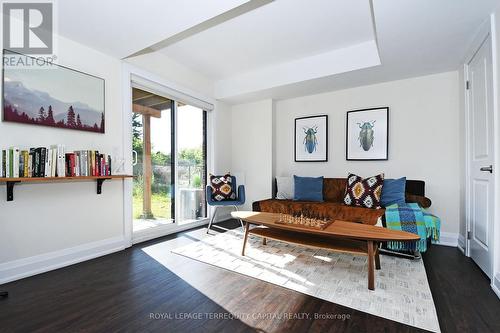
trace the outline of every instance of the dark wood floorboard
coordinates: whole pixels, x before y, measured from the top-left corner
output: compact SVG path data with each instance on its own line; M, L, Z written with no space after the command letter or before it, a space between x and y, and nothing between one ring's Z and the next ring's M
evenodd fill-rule
M137 245L120 252L0 286L0 290L9 290L10 297L0 301L0 332L248 332L420 332L421 330L355 310L173 254L169 250L205 237L205 229L197 229ZM443 332L500 332L500 302L489 286L489 282L473 262L466 258L455 248L433 246L424 258L429 281ZM290 314L306 318L271 318L272 314ZM225 228L237 227L235 222L220 223ZM199 315L200 319L180 318L181 315ZM317 315L327 317L314 319ZM235 313L242 318L234 318ZM330 319L335 316L341 319Z
M461 251L457 248L441 246L431 246L430 251L423 256L429 283L437 311L442 332L500 332L500 300L490 287L490 280L470 258L465 257Z

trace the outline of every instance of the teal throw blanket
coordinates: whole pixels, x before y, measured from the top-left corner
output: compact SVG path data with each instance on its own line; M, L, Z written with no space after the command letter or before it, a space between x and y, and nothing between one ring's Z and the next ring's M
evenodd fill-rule
M413 233L420 236L420 240L415 242L403 242L395 241L387 243L388 248L392 250L406 250L411 251L418 250L424 253L427 249L427 238L438 241L440 232L440 219L437 217L427 212L416 203L406 203L404 204L396 204L386 207L385 215L386 223L386 228L394 230L399 230Z

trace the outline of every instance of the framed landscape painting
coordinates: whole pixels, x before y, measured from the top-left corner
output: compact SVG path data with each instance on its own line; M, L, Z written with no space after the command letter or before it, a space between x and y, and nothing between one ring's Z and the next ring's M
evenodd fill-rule
M3 73L3 90L2 95L3 121L13 122L43 126L47 126L100 133L105 133L105 84L104 79L54 64L40 68L32 68L24 66L4 66ZM5 50L3 56L5 65L5 56L30 57Z
M346 131L346 160L366 160L370 161L377 160L388 160L388 149L389 107L376 108L357 110L347 112Z
M295 162L326 162L328 159L328 115L320 115L318 116L313 116L297 118L295 120Z

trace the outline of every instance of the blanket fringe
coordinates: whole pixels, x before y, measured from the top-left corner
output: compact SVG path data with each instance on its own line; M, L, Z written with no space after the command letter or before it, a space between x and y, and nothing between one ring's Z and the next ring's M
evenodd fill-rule
M424 253L427 249L427 239L420 239L419 241L409 242L393 241L387 243L388 248L392 250L401 251L401 250L406 251L413 251L417 250ZM426 228L427 237L431 237L432 240L439 241L440 235L439 228L435 227Z

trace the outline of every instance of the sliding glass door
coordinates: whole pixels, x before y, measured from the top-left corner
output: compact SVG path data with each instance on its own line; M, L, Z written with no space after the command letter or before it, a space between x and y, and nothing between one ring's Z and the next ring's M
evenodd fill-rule
M134 183L133 190L133 233L150 233L156 229L175 228L176 225L184 225L204 219L206 215L206 206L204 189L206 184L206 112L202 109L178 102L143 89L133 88L132 99L133 112L132 119L133 147L132 146Z
M199 108L184 104L178 102L177 107L177 170L178 206L179 206L177 221L181 224L193 222L202 219L206 217L205 185L206 185L206 111Z

